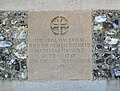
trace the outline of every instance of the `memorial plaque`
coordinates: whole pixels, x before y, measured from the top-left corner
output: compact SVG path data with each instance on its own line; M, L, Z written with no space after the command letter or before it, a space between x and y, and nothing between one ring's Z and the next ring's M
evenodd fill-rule
M29 80L66 80L85 79L91 79L92 77L92 56L91 37L91 12L89 11L58 11L60 12L54 11L45 11L43 12L29 12L28 20L28 40L28 74Z

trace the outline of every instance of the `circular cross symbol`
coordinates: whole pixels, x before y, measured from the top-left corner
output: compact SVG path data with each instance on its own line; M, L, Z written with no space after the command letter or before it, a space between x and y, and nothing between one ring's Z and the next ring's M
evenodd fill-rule
M51 22L51 26L52 32L56 35L64 35L68 30L68 26L69 28L67 19L61 16L58 16L54 18Z

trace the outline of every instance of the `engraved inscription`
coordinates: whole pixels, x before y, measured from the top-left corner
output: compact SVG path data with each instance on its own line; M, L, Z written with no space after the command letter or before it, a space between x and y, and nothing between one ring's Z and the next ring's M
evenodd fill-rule
M51 60L55 60L56 61L61 60L65 62L66 60L69 61L69 60L71 61L78 60L79 63L80 60L84 60L82 59L77 57L81 56L79 54L87 50L87 48L89 48L91 46L90 43L85 42L84 38L47 38L43 39L39 38L34 38L33 41L33 43L29 44L29 46L32 50L33 53L35 53L39 54L40 59L35 59L37 58L33 59L33 58L30 60L29 61L35 62L39 62L43 61L46 62ZM88 58L83 59L85 60L86 59Z

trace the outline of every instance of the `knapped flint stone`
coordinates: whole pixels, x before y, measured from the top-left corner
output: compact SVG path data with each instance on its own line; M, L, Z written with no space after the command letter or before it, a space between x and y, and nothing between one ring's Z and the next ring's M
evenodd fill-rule
M11 74L9 73L5 73L4 76L4 78L11 78Z
M106 60L106 64L111 65L117 60L110 58L109 58L107 59Z
M26 59L27 58L27 54L24 53L14 52L14 54L17 58L22 59Z
M105 34L110 35L116 35L117 33L117 31L113 29L105 32L107 33Z
M0 66L0 71L4 71L6 69Z
M4 37L1 33L0 35L0 40L3 40L4 38Z
M119 39L117 38L112 38L108 36L106 36L105 41L107 44L111 44L114 45L118 43L119 41Z
M25 31L21 30L22 28L21 27L17 28L19 27L15 27L13 30L12 35L11 37L17 39L25 39L26 38L26 34ZM23 28L23 29L24 29L25 28Z
M6 47L10 47L14 44L10 41L4 40L6 41L0 41L0 47L2 48Z
M104 16L96 16L95 18L95 22L101 23L102 22L106 21L107 17L103 15Z
M7 54L9 54L9 48L8 50L7 48L3 50L2 53Z
M22 42L16 46L16 49L20 50L21 49L25 48L27 46L25 42Z
M120 55L118 52L114 52L113 54L115 57L119 57Z
M119 77L120 77L120 69L117 67L113 69L113 73L116 78Z
M98 24L98 25L94 27L94 30L101 30L103 28L102 25Z

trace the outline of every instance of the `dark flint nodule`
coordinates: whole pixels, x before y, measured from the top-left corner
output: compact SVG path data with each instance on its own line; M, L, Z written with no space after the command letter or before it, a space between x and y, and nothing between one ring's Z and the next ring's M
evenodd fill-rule
M109 59L106 59L106 64L111 65L116 62L116 60L111 58L107 58Z
M21 64L17 63L15 65L15 70L20 71L20 65Z
M119 57L120 55L118 52L113 52L113 54L115 57Z
M101 56L104 58L106 58L110 56L110 53L105 53Z
M97 69L95 70L93 70L93 75L96 77L103 77L107 78L111 77L111 73L110 70L106 69L101 70Z
M119 20L114 20L113 23L116 23L114 24L119 25Z
M27 61L23 60L21 62L21 67L24 69L27 67L26 62Z
M103 63L104 61L104 59L98 59L97 58L96 63Z
M106 29L110 28L114 28L113 24L108 22L103 22L103 27Z
M107 78L112 77L111 73L109 69L103 69L102 72L102 76Z
M103 46L99 44L99 45L96 46L97 49L102 49L103 47Z
M97 69L93 69L93 74L95 77L99 77L100 75L100 71Z
M112 49L112 47L109 46L108 49L110 52Z
M0 24L1 26L2 22L0 19Z
M113 17L113 13L111 12L110 12L107 14L109 18L112 18Z

